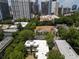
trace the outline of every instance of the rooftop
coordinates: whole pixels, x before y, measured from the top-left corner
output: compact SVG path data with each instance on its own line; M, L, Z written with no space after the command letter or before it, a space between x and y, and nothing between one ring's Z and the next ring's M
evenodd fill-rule
M15 24L19 24L19 23L23 26L21 27L25 27L28 23L29 22L15 22Z
M47 41L45 40L37 40L29 41L30 40L26 41L25 46L28 47L35 46L33 47L39 46L36 48L37 52L35 53L35 57L37 57L37 59L47 59L47 55L46 55L49 51L48 44L47 46Z
M43 31L52 32L52 29L53 31L55 27L53 26L37 26L35 30L39 31Z
M56 43L61 54L65 56L65 59L79 59L79 57L69 44L64 40L55 40Z
M40 16L40 21L48 21L52 20L56 18L58 19L59 17L55 15L43 15L45 16Z

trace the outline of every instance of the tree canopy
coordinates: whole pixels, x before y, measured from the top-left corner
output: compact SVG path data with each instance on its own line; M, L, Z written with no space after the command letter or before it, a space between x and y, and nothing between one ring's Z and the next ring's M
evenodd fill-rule
M13 38L14 36L13 42L6 48L5 53L3 57L3 59L25 59L26 55L27 57L27 52L25 46L24 45L26 40L28 40L33 39L34 35L34 32L31 30L21 30L23 31L18 31L20 32L13 33Z
M45 39L47 42L49 46L49 49L53 49L52 48L54 44L53 45L54 38L54 34L49 32L50 33L46 33L45 35Z
M75 12L70 16L63 16L58 19L55 19L54 22L55 26L57 24L67 24L68 26L72 26L73 25L78 27L79 25L79 12Z
M4 36L4 34L2 30L0 30L0 41L2 41Z
M58 50L51 50L48 55L48 59L64 59L64 55L63 57Z
M69 42L73 48L78 47L79 47L79 31L76 29L72 27L71 27L67 30L62 28L58 30L60 31L57 32L59 32L59 36L62 38L60 39L67 40L67 42ZM79 51L79 48L76 49L78 54Z

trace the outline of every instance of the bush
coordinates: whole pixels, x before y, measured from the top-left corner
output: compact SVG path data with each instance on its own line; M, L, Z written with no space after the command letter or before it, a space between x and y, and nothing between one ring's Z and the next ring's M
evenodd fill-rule
M14 21L16 22L29 22L30 20L26 18L19 18Z
M0 24L13 24L12 20L2 20L4 21L0 21Z

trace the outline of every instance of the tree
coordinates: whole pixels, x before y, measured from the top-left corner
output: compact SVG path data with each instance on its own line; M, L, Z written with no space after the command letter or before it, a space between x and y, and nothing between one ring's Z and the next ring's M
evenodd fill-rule
M9 59L25 59L24 56L24 55L21 51L15 50L16 51L12 51L14 52L10 54Z
M71 26L68 30L63 28L61 28L58 30L59 36L62 38L60 39L64 39L68 41L71 41L75 39L78 39L79 35L79 31L72 27Z
M18 36L23 38L23 40L28 40L31 39L29 40L33 39L35 34L34 33L32 30L24 30L20 32Z
M27 18L19 18L14 21L18 22L29 22L29 19Z
M61 53L57 50L52 50L54 51L51 50L48 55L48 59L64 59L64 56L60 54Z
M76 29L72 27L71 26L68 30L61 28L63 29L59 29L59 36L62 38L60 39L67 40L68 44L69 42L70 44L75 50L75 52L76 50L78 54L79 50L79 47L78 49L79 45L79 31ZM75 48L76 47L78 48Z
M54 37L53 33L49 33L51 32L47 33L46 32L45 39L46 40L48 41L46 42L51 42L52 41L53 42Z
M69 26L73 25L73 23L74 23L72 18L65 16L61 17L59 19L55 19L54 23L55 21L55 24L67 24Z
M46 33L45 36L45 41L46 39L49 46L49 50L50 48L51 50L54 44L53 43L54 40L54 37L53 33Z
M60 39L67 40L68 30L64 28L59 28L58 32L60 37L62 38Z
M0 30L0 41L2 41L4 36L4 34L2 30Z
M20 22L17 26L17 27L19 30L20 32L23 28L21 24Z
M26 40L31 39L33 39L34 35L34 32L30 30L23 30L18 32L17 32L13 34L14 39L13 40L11 44L6 48L5 53L3 57L3 59L25 59L26 55L27 57L27 52L24 45Z
M36 27L36 22L31 22L27 24L25 28L30 30L34 30Z

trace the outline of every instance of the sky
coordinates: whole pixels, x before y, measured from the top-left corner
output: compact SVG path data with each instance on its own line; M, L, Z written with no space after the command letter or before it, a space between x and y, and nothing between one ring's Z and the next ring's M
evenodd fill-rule
M79 0L57 0L61 6L62 4L64 8L65 7L72 7L73 4L77 4L79 7ZM9 5L11 5L10 0L9 1ZM38 1L40 2L41 0Z
M60 5L63 5L65 7L72 7L73 4L75 4L79 6L79 0L58 0L59 3L60 1Z

